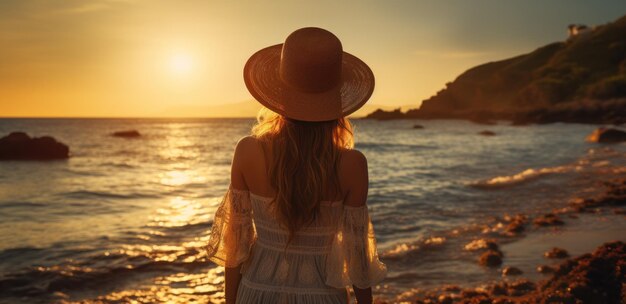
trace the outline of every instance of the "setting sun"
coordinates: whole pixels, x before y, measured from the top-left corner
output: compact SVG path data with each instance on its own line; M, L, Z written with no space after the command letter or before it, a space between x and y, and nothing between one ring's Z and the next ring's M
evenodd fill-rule
M193 61L191 57L186 54L180 53L174 55L170 57L169 61L169 65L170 71L177 75L185 75L191 72L193 68Z

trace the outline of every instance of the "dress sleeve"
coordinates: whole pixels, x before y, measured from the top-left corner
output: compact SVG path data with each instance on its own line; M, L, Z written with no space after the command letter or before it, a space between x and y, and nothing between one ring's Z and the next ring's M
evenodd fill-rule
M376 244L375 236L372 223L368 213L367 206L365 205L358 207L343 206L345 207L339 222L338 232L335 236L327 262L326 267L327 276L326 284L336 288L344 288L350 284L362 289L374 286L385 278L387 271L386 265L379 261Z
M252 214L249 192L246 191L229 188L222 200L216 212L211 230L207 248L208 258L213 262L221 266L228 267L237 267L248 258L252 245L256 238L256 234L252 224Z

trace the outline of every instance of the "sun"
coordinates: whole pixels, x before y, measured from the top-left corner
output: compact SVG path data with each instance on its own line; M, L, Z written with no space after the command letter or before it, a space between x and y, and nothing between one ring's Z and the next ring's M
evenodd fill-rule
M183 53L179 53L171 56L169 60L169 67L172 72L177 75L185 75L190 73L193 68L193 59L188 55Z

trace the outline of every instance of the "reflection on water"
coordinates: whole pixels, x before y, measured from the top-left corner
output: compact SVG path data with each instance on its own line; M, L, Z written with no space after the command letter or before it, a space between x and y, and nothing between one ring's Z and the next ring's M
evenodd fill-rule
M141 285L127 290L116 292L101 296L94 300L84 301L80 303L99 303L103 301L112 302L135 303L223 303L224 295L221 285L223 284L223 267L216 267L218 268L209 269L207 273L196 274L180 273L173 274L168 276L158 277L148 284Z
M254 119L200 120L116 119L53 120L45 119L0 120L0 136L16 130L25 131L34 136L52 135L71 146L72 159L56 162L0 162L0 302L157 303L222 302L223 269L208 262L204 248L215 209L228 186L230 162L236 141L249 132ZM356 121L357 146L368 158L370 177L369 204L382 257L388 264L391 276L376 291L399 294L406 289L431 284L479 281L489 275L455 245L470 231L481 231L483 224L507 212L532 212L559 203L593 180L624 173L626 155L623 144L600 149L582 140L595 126L559 125L516 127L500 125L488 127L499 135L487 138L475 135L486 127L465 122L424 121L422 131L411 128L416 121ZM111 137L106 134L125 129L138 129L143 137L131 140ZM580 165L584 170L573 169L548 171L552 168L568 168ZM469 187L476 184L501 186Z

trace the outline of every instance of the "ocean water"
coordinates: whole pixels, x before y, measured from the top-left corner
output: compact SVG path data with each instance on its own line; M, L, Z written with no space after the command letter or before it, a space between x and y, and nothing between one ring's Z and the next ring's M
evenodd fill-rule
M84 302L222 302L223 270L207 261L203 248L217 205L229 182L229 167L235 142L250 131L253 119L0 119L0 137L19 130L34 136L50 135L70 146L71 159L58 161L0 161L0 302L14 303ZM598 192L597 181L626 175L626 144L604 145L584 142L584 137L599 126L576 124L557 124L515 127L504 124L485 126L463 121L436 120L430 121L401 120L395 121L354 120L357 148L368 157L370 178L369 206L377 237L381 258L389 267L389 276L375 291L382 297L389 297L415 287L426 288L440 284L469 284L500 275L476 265L474 256L462 250L462 245L474 238L505 214L535 214L563 206L574 197ZM137 129L144 136L136 139L114 138L110 132ZM494 131L496 136L481 136L476 133L486 129ZM413 129L415 123L423 125L425 129Z

